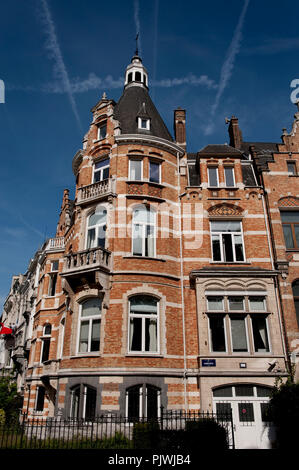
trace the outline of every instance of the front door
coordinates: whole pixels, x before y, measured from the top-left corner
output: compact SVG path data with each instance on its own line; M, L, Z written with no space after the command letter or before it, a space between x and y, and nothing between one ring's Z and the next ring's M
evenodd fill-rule
M237 386L222 387L214 390L214 396L213 400L214 404L214 411L220 413L225 409L231 409L233 421L235 445L235 449L267 449L272 447L271 442L275 439L274 430L268 415L268 405L271 389L267 387L248 385L239 385Z

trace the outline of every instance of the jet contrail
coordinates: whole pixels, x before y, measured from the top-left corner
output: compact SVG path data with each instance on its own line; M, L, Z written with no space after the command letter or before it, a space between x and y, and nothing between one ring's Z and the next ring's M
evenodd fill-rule
M231 77L233 71L235 58L239 51L242 37L242 30L245 16L250 0L245 0L244 5L242 10L230 45L227 52L226 57L221 69L220 79L218 89L216 96L215 101L211 109L211 118L214 116L219 104L220 100L227 85ZM206 135L212 134L213 128L213 124L211 121L207 126L205 131Z
M54 70L55 75L59 78L63 85L64 90L67 94L69 99L72 110L80 130L82 133L82 127L75 100L74 99L70 82L66 67L64 62L59 44L57 38L54 23L46 0L41 0L42 9L43 9L42 19L45 26L45 32L47 36L46 48L49 52L55 63Z

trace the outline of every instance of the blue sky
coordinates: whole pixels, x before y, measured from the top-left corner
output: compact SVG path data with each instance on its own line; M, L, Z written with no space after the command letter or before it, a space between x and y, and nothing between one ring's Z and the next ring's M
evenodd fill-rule
M124 72L134 52L136 31L140 31L140 51L145 65L149 71L151 96L172 134L173 128L173 110L180 105L187 110L187 133L188 151L195 152L208 143L223 143L228 141L225 116L237 115L245 140L280 141L282 127L290 128L296 108L290 101L291 81L299 77L299 37L298 28L299 4L289 0L283 2L267 0L237 0L208 2L201 0L115 0L111 2L95 0L16 0L1 3L0 26L1 59L0 78L5 84L5 103L0 103L0 123L1 187L0 208L1 214L0 247L0 313L4 299L8 293L12 275L26 271L30 259L46 237L54 236L64 187L69 188L72 197L74 193L74 179L71 167L72 158L81 145L83 136L88 129L91 119L90 110L106 90L108 97L117 101L121 95Z

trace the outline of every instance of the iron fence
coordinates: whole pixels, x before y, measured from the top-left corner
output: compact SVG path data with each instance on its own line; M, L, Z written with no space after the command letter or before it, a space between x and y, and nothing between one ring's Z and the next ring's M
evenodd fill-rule
M217 438L222 432L222 445L224 438L226 448L234 449L234 436L232 415L228 414L175 411L166 411L161 408L160 416L154 419L142 418L130 418L116 415L108 414L90 420L69 418L63 419L59 417L47 418L29 416L22 414L18 422L0 425L0 449L85 449L95 448L104 449L128 449L145 448L149 449L164 448L181 451L192 444L192 438L197 450L200 446L217 447Z

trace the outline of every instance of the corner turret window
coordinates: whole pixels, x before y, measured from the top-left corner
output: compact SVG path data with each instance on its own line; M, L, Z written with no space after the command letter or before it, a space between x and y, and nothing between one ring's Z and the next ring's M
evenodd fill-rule
M150 161L149 164L149 180L150 182L159 183L161 182L161 164L156 162Z
M106 138L107 130L107 125L105 122L104 124L100 124L98 127L98 140L101 140Z
M143 177L143 164L142 160L129 159L129 179L133 181L142 181Z
M141 129L146 130L150 130L150 119L148 118L144 118L138 117L138 128Z
M132 82L132 73L131 71L128 75L128 83Z

